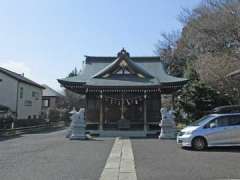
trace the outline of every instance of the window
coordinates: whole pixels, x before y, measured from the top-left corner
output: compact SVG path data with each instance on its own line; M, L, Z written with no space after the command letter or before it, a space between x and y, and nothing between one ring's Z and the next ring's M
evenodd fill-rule
M43 104L42 102L43 107L49 107L49 101L50 100L47 99L43 100Z
M217 121L217 127L222 127L229 126L229 121L230 123L229 119L230 121L229 117L225 116L227 117L221 117L216 119Z
M20 89L20 99L24 98L23 97L23 92L24 90L22 86Z
M240 126L240 116L238 115L234 116L231 116L229 120L229 125L232 126Z
M220 117L213 120L208 123L205 127L206 128L210 128L210 124L213 123L217 124L216 125L216 127L220 127L233 126L240 125L240 116L222 116L224 117Z
M193 123L190 124L190 126L201 126L205 124L206 122L207 124L206 123L205 128L209 128L210 127L210 123L216 122L214 120L209 122L208 121L215 118L216 117L211 115L207 115L205 116L204 116L198 120L193 122Z
M32 91L32 97L36 99L34 100L39 100L39 93L34 91Z
M36 97L37 99L39 97L39 93L34 91L32 91L32 97Z
M212 124L215 124L217 128L218 127L221 127L228 126L228 119L225 117L218 117L220 118L216 118L208 122L204 127L205 128L210 128L211 123Z
M31 100L28 100L24 101L24 106L32 106L32 101Z

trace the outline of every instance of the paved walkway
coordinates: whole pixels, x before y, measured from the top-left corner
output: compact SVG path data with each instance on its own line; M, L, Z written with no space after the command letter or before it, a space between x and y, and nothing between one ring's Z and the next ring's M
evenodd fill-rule
M131 142L129 139L122 139L116 138L115 142L112 148L112 150L109 156L104 169L100 178L100 180L137 180L134 159Z
M0 141L0 180L7 180L66 180L125 180L129 179L134 180L176 180L174 179L195 180L240 179L240 147L230 148L212 148L206 151L200 152L180 149L174 140L164 140L143 138L143 139L100 138L90 141L70 141L65 138L66 131L56 131L56 132L28 134L12 139Z
M182 149L178 146L174 140L145 139L131 139L135 161L135 164L138 180L177 180L175 179L184 180L210 180L229 179L227 180L236 179L240 179L240 147L234 147L210 148L209 150L203 151L197 152L199 151L186 150Z
M105 163L110 153L115 139L113 138L97 138L96 140L88 141L71 141L65 138L66 131L59 131L55 132L45 133L27 134L17 138L11 139L4 141L0 141L0 180L98 180L104 168Z

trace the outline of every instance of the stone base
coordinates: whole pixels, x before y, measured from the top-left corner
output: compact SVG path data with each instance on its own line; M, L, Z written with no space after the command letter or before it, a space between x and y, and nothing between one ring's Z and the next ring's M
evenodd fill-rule
M70 140L83 140L87 139L87 138L86 134L85 129L81 128L75 128L71 130L70 131L67 136Z
M82 136L76 135L72 135L68 138L71 140L84 140L88 139L86 135L80 135Z
M176 139L176 135L174 134L166 134L168 135L164 134L165 135L160 134L159 137L159 139Z
M161 128L161 132L159 136L159 139L176 139L176 129L168 128L165 129L164 127L162 130Z

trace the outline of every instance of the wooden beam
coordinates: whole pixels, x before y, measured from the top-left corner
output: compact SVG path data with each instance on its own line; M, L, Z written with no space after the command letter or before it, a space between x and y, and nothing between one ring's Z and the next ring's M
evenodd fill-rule
M147 119L147 101L146 103L147 99L147 95L145 90L144 93L144 132L148 133L147 132L148 128Z

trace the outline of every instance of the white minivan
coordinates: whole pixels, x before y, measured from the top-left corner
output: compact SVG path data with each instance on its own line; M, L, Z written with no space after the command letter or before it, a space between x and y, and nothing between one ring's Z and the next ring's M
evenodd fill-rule
M239 146L240 144L240 113L231 113L227 114L211 114L203 117L180 131L177 136L177 143L182 145L182 147L191 147L197 150L202 150L208 147L217 146Z

